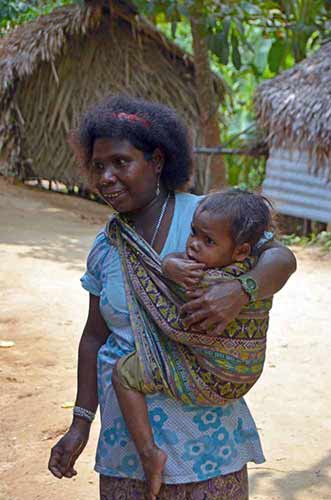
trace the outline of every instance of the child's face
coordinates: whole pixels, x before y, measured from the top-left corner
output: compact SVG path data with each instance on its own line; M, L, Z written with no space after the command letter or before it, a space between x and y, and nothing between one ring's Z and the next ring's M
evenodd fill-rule
M231 237L228 225L226 221L219 217L214 216L209 212L205 210L202 211L198 208L193 217L191 233L187 241L186 248L187 256L191 259L204 264L209 268L214 268L227 266L236 261L243 260L250 254L250 245L242 249L243 245L236 247Z

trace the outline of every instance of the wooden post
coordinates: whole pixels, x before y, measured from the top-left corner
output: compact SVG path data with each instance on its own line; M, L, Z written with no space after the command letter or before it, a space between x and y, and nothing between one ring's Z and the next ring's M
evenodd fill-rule
M303 230L304 236L308 236L312 231L312 221L309 219L305 218L304 221Z

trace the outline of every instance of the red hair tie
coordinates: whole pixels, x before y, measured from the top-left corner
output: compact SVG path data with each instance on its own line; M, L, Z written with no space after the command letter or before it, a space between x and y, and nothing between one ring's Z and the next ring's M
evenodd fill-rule
M119 112L121 113L113 113L112 115L113 117L121 120L125 120L138 122L142 123L145 127L149 127L151 125L150 121L147 120L134 114L128 114L124 112Z

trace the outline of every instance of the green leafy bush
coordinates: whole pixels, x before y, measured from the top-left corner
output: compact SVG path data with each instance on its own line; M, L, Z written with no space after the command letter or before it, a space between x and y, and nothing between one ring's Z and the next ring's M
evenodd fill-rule
M290 246L295 245L306 247L312 246L316 246L321 247L322 250L326 252L331 252L331 232L323 231L317 234L313 233L306 237L301 237L293 233L288 235L282 235L280 238L282 242L286 245Z

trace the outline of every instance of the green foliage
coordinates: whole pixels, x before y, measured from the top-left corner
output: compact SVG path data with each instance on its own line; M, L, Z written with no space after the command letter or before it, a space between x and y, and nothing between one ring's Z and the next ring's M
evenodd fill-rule
M55 8L72 3L84 4L83 0L32 0L28 1L14 0L0 0L0 35L5 34L10 29L16 25L32 20L42 14L46 14L50 12Z
M231 36L232 56L232 62L235 69L240 70L242 62L241 61L241 56L239 48L239 43L237 35L233 32Z
M211 51L218 59L219 63L226 66L230 62L238 71L241 67L242 53L248 51L254 58L255 48L250 42L248 34L252 28L259 29L261 36L271 41L268 56L269 71L274 75L281 69L285 69L292 59L297 62L304 58L312 48L326 39L330 38L331 6L330 0L268 0L240 1L229 0L221 2L205 0L134 0L137 7L148 16L153 18L158 24L171 23L173 36L176 36L178 24L199 16L201 35L206 37Z
M252 157L232 156L228 155L225 160L227 169L228 180L228 184L234 187L239 187L243 189L255 190L262 184L265 174L265 159Z
M286 57L287 49L287 42L283 39L276 39L272 44L268 54L268 65L271 72L277 73L279 69L283 64Z
M317 246L321 248L325 252L331 252L331 232L323 231L317 234L313 233L306 237L301 237L293 233L288 235L282 235L280 239L285 245L290 246L296 245L306 247L313 246Z

